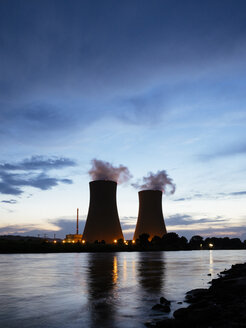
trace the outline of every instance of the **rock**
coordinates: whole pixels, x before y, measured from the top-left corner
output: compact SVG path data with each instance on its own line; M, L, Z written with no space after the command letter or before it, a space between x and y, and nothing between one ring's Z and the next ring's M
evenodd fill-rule
M169 305L172 303L169 301L165 298L164 297L160 297L160 303L162 304Z
M207 307L209 304L207 301L208 300L200 300L200 301L192 303L189 307L189 309L199 309Z
M177 309L173 314L174 318L177 319L182 319L187 318L189 312L187 308L179 308L181 309Z
M171 309L169 305L164 305L163 310L163 312L168 313L172 310Z
M167 313L169 313L171 310L169 305L155 304L152 308L152 310L155 310Z
M182 324L181 323L181 326L179 322L176 322L172 319L164 319L164 320L157 322L155 327L158 328L183 328L187 327Z
M204 298L204 296L208 294L208 290L206 289L202 289L202 288L200 289L195 289L190 291L186 293L186 301L189 303L191 303L199 301L199 300Z
M157 327L155 326L157 325L152 322L148 322L150 321L144 323L146 327Z
M189 317L193 322L204 323L212 323L219 313L219 310L217 306L215 305L207 305L209 306L193 309L195 310L190 309Z
M201 328L215 327L221 328L246 327L246 313L245 309L246 305L246 263L243 264L232 266L232 269L222 273L219 278L212 280L211 285L208 289L195 289L188 292L186 296L186 301L191 304L186 308L177 309L173 314L174 319L166 318L160 321L155 321L153 327L160 328ZM163 303L155 306L155 309L164 312L166 304L164 298L159 301ZM182 304L182 302L177 302L177 304Z

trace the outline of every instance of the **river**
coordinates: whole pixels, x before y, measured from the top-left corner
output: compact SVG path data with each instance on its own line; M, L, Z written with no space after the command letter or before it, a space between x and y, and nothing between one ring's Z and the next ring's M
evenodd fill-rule
M154 304L158 303L160 297L163 296L172 301L172 311L185 304L177 305L177 301L183 301L186 291L195 288L204 288L209 286L208 282L220 272L232 264L246 262L246 250L201 250L194 251L111 253L63 253L47 254L0 254L0 326L7 328L17 327L26 328L82 328L86 327L95 328L144 328L144 322L155 320L164 315L151 309Z

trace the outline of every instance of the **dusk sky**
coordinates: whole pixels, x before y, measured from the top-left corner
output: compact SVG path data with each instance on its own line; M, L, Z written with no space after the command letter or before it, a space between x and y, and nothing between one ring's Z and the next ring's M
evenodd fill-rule
M176 186L175 194L163 195L163 211L168 232L176 232L189 238L193 235L239 237L246 240L246 24L246 0L232 0L193 1L187 0L79 0L35 0L1 0L0 8L0 234L48 235L62 237L67 233L75 233L76 207L80 209L80 233L82 233L89 203L89 172L93 158L106 161L115 166L125 165L133 176L128 182L118 185L117 196L118 210L125 239L132 238L138 212L138 190L132 186L149 173L165 170Z

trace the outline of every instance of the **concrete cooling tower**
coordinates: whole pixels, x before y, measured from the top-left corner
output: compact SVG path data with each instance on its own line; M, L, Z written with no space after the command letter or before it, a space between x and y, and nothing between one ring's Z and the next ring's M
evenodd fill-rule
M116 240L120 239L124 239L121 228L117 208L116 199L116 195L117 183L113 181L103 180L98 180L90 182L90 201L88 214L85 226L83 235L83 239L87 242L101 241L103 240L107 243L112 243Z
M138 239L140 235L144 233L149 234L151 240L155 236L161 237L167 233L165 225L164 220L162 209L162 191L158 190L144 190L139 192L139 210L137 223L134 235L134 240Z

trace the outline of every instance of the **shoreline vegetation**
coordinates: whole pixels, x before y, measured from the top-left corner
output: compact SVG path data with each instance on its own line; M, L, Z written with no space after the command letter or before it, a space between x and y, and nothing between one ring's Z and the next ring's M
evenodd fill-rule
M246 313L245 309L246 305L246 263L232 265L231 269L221 272L218 278L214 279L210 282L211 286L207 289L195 289L187 292L185 302L191 305L187 306L189 307L177 309L173 314L173 318L168 318L154 322L144 324L148 327L163 328L179 328L183 327L202 328L221 328L242 327L246 327ZM170 302L163 298L159 299L161 304L154 305L153 309L161 310L163 308L162 312L170 312Z
M197 235L193 236L189 241L184 237L179 237L179 235L173 232L164 235L162 238L157 236L153 237L150 242L148 234L143 234L135 241L130 240L126 241L120 239L111 244L107 244L103 241L96 241L93 243L83 243L79 242L75 243L66 243L61 239L52 239L27 236L18 236L10 235L0 236L0 253L54 253L77 252L121 252L144 251L170 251L193 250L205 250L214 249L218 250L233 249L246 249L246 240L242 242L239 238L232 238L226 237L222 238L214 237L210 237L205 239L201 236Z

